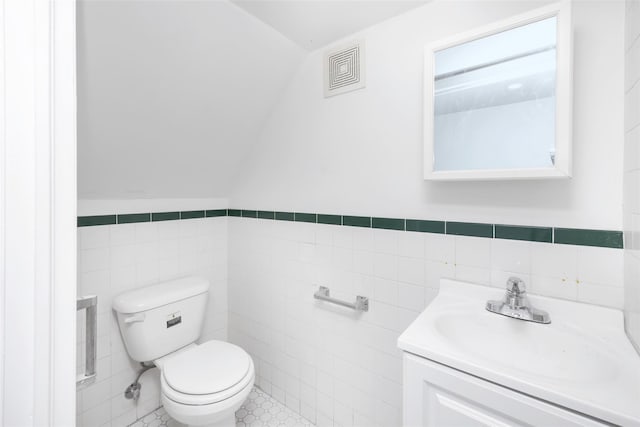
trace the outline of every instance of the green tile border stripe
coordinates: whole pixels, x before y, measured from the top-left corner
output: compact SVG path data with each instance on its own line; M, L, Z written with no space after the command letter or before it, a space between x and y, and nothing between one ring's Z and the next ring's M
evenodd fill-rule
M294 213L292 212L275 212L275 218L276 220L289 221L294 221L295 217Z
M413 232L417 232L514 240L623 249L623 231L564 228L477 223L438 221L430 220L372 217L314 213L233 209L215 209L211 210L181 211L83 216L77 216L77 227L109 225L189 219L194 218L227 217L242 217L314 223L344 226L374 228Z
M342 216L343 225L348 226L362 227L366 227L371 228L371 217L353 216Z
M204 218L205 216L205 212L204 210L200 210L198 211L181 211L180 213L181 219L191 219Z
M295 212L294 215L294 220L297 222L317 223L317 214L313 213L305 213Z
M525 226L503 225L496 224L494 226L496 239L501 239L518 240L539 242L552 243L553 229L550 227L533 227Z
M275 218L275 212L273 211L258 211L257 213L257 217L261 219L269 219L274 220Z
M151 215L151 219L153 222L160 221L175 220L179 220L180 218L180 212L176 211L174 212L164 212L152 213Z
M453 235L468 236L476 237L493 238L493 224L478 223L456 222L448 222L448 220L445 224L445 233Z
M214 217L227 216L228 215L227 210L228 209L217 209L215 210L207 210L205 211L205 215L208 219L210 217Z
M342 225L342 216L338 215L322 214L318 214L317 217L317 222L321 224L338 225Z
M371 217L371 226L374 228L393 230L404 231L405 229L405 220L403 219L391 218L387 218Z
M138 223L143 222L151 222L151 213L136 213L134 214L117 214L117 220L118 224Z
M247 210L243 209L241 212L242 217L255 218L257 218L257 210Z
M434 233L445 234L445 222L443 221L415 220L417 219L406 219L406 231L421 232Z
M95 226L106 225L112 225L117 223L116 215L97 215L95 216L81 216L77 217L77 227Z
M554 243L586 246L605 247L623 249L623 235L622 231L601 230L558 228L554 228Z

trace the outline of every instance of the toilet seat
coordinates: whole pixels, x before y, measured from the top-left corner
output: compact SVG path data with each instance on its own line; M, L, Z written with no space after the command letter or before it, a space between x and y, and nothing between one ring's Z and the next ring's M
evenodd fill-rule
M162 362L161 377L161 389L166 397L177 403L188 405L207 405L223 401L236 395L253 384L254 374L254 366L251 358L242 348L226 342L213 340L196 346L189 348Z

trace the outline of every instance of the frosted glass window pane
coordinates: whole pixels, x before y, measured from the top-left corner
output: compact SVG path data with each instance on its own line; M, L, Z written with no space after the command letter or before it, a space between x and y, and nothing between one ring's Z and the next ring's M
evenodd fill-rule
M552 167L555 153L556 65L556 31L557 19L554 17L439 51L435 53L434 135L434 171L456 170L544 168Z

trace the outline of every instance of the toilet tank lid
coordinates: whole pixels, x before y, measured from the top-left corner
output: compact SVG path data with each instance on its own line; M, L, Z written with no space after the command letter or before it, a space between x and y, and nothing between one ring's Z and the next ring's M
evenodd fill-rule
M209 283L205 278L191 276L163 282L149 286L122 293L115 297L112 304L113 309L120 313L127 314L136 313L149 310L175 302L207 292L209 287Z

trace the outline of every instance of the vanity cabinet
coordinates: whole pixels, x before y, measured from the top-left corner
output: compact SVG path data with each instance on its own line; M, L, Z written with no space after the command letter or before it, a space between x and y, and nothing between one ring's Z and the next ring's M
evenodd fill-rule
M602 426L609 425L553 404L532 397L421 357L405 352L403 358L403 426L465 427L484 426L550 426L556 427L573 426Z

